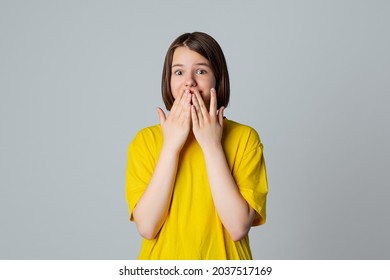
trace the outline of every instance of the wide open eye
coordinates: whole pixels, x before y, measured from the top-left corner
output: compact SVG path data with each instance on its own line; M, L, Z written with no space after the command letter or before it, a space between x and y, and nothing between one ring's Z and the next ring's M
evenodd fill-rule
M196 74L200 75L207 74L207 71L203 69L198 69L197 71L196 69Z
M175 72L174 70L174 74L178 76L182 75L184 73L180 70L176 70Z

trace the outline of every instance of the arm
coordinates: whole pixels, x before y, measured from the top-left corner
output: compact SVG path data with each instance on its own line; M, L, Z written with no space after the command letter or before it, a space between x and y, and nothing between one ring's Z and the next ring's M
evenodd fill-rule
M206 163L208 177L215 206L222 223L231 236L232 240L237 241L246 236L253 222L256 213L241 195L227 163L221 142L223 127L223 106L219 111L217 116L216 105L216 94L214 89L211 90L210 111L209 113L199 93L196 92L193 98L192 115L194 134L203 151Z
M178 96L174 104L168 117L166 117L163 111L159 108L158 109L163 134L164 142L159 157L158 161L150 181L145 191L138 202L133 211L133 217L139 231L142 236L147 239L153 239L157 235L167 216L173 191L173 185L176 175L178 158L181 150L188 136L190 128L190 95L187 91Z
M224 226L229 233L233 241L237 241L246 236L250 229L256 213L253 209L245 200L240 193L235 181L231 173L225 157L222 145L218 145L213 148L211 147L203 149L205 158L209 181L214 202L216 208L219 216Z
M133 211L133 216L137 226L137 228L142 237L146 239L154 239L164 222L167 216L173 190L173 183L176 175L178 155L177 153L172 153L163 147L160 154L157 164L151 179L145 191Z

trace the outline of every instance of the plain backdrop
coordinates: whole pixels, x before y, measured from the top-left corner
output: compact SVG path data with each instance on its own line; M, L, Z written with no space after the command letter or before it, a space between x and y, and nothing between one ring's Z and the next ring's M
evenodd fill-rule
M389 191L390 125L390 1L221 1L123 1L0 1L0 192L0 259L137 259L141 241L134 224L129 222L125 193L125 173L128 145L139 129L158 123L156 106L163 106L160 90L161 71L166 50L171 42L184 32L203 31L213 36L223 48L229 67L231 82L231 102L225 113L228 118L255 127L263 142L269 182L268 211L267 224L252 229L250 235L254 259L390 259Z

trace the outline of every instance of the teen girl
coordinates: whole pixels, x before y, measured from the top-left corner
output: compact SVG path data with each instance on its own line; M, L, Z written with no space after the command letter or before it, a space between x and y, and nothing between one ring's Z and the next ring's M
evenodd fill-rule
M161 108L157 108L160 124L142 129L136 136L129 146L126 179L126 197L129 205L130 219L135 222L143 240L139 259L252 259L249 243L248 234L251 227L265 223L267 187L266 172L263 154L263 147L258 135L253 128L235 122L224 117L224 110L228 104L230 92L228 71L224 55L218 43L209 35L199 32L182 34L170 46L166 54L162 77L162 97L169 114L165 114Z

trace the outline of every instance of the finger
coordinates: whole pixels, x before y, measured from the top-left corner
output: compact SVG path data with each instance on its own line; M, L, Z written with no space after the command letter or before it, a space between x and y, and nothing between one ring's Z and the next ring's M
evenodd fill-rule
M190 124L191 120L191 107L192 107L190 103L191 101L191 97L189 93L188 96L188 102L185 108L183 113L184 117L184 122L188 124Z
M199 91L196 90L195 93L196 99L199 105L200 110L199 110L202 116L207 116L208 113L207 108L205 105L203 100L199 92Z
M177 107L179 106L179 102L180 103L185 92L186 91L180 91L178 94L178 95L175 99L170 111L171 111L171 113L175 112Z
M177 115L178 117L186 119L190 113L191 109L190 106L191 108L190 102L191 104L191 95L188 90L186 91L185 91L179 104L178 105Z
M157 107L156 110L159 116L161 126L162 125L165 123L166 117L166 116L163 110L159 107Z
M219 123L223 129L223 117L224 109L226 108L222 107L221 107L218 112L218 117Z
M192 119L193 129L195 128L196 130L199 126L199 121L198 117L197 110L195 107L195 105L192 105L191 108L191 113Z
M210 92L210 115L212 116L216 116L217 112L217 103L216 92L214 88L212 88Z
M178 100L177 106L181 108L180 109L181 111L183 107L186 107L186 104L190 103L189 102L188 98L189 94L189 90L185 90L180 97L180 100Z
M199 104L197 96L194 94L193 93L192 99L192 103L195 110L196 116L197 114L198 123L202 124L203 122L203 116L201 111L200 104Z
M181 117L183 114L184 109L183 108L186 98L188 94L186 91L182 91L177 97L174 104L173 109L172 111L171 109L170 115L169 117L173 119L177 119Z

